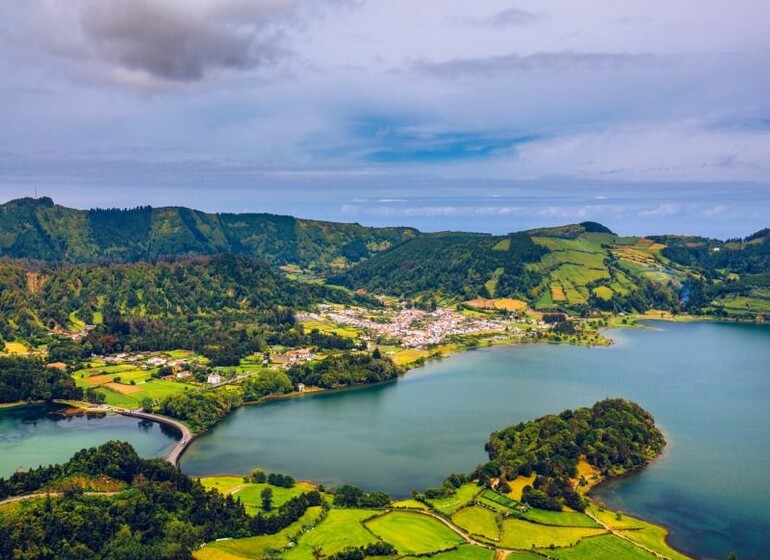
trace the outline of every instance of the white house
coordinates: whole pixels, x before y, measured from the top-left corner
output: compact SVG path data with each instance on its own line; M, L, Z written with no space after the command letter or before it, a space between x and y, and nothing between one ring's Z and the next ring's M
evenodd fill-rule
M208 383L213 385L221 382L221 377L218 373L214 372L213 372L208 375L207 380Z
M298 383L297 388L298 392L304 392L305 390L305 384L301 383Z

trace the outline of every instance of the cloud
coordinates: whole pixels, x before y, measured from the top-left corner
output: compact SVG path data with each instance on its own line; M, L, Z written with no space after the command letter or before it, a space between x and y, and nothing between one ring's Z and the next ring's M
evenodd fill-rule
M418 74L445 79L456 79L466 77L485 77L514 72L537 72L541 71L558 72L572 71L591 72L663 65L667 63L667 58L647 53L624 53L568 51L558 52L539 52L527 55L513 54L475 58L458 58L441 62L419 61L413 62L410 69Z
M488 25L494 27L503 27L525 25L532 24L544 18L538 14L515 8L510 8L495 14L483 21Z
M264 26L270 17L291 8L292 2L275 2L260 3L262 9L250 8L248 2L210 2L130 0L88 0L81 5L81 20L83 35L98 57L115 65L123 71L144 73L157 79L173 82L192 82L202 80L209 72L226 69L246 69L275 61L281 51L279 36L267 34Z
M301 27L305 20L322 14L326 7L349 7L355 4L348 0L259 0L69 0L66 5L55 0L31 0L13 14L19 23L14 42L38 47L52 57L51 66L66 70L75 81L110 82L136 89L155 90L198 84L216 76L272 67L293 55L291 42L287 38L287 31Z
M504 28L516 26L527 26L547 19L545 16L513 7L498 12L486 18L472 17L467 17L453 18L453 22L473 27L494 28Z

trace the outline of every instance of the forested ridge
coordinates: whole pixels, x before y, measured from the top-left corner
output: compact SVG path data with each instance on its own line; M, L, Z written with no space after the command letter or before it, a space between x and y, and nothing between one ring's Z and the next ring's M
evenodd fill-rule
M562 310L583 314L593 311L642 312L652 309L748 319L770 315L770 229L741 239L721 240L683 236L623 237L594 221L496 236L472 233L422 233L410 228L377 228L264 214L208 214L186 208L155 208L75 210L56 205L49 199L27 199L0 204L0 257L57 263L86 263L93 270L115 271L115 263L137 263L138 270L153 271L153 263L221 254L257 258L273 270L286 264L285 271L325 279L327 284L414 299L427 304L459 303L480 298L516 298L541 311ZM34 312L22 310L15 286L39 287L49 302L57 298L65 303L80 296L79 278L61 278L67 290L55 292L28 270L21 273L2 270L0 276L4 289L0 299L0 310L18 314L13 324L41 322ZM173 308L173 301L162 301L162 296L182 288L195 290L199 269L188 275L177 269L173 278L159 278L154 295L138 282L130 286L133 296L120 305L121 312L144 316ZM246 306L266 303L266 295L235 290ZM207 296L212 304L233 305L228 288ZM290 305L325 296L306 289L304 301L292 284L287 285L297 298ZM66 317L63 313L49 313L60 325ZM96 307L93 301L85 300L86 310ZM191 311L181 304L180 313Z
M258 257L275 266L292 264L322 272L335 267L346 267L418 234L413 228L371 228L358 225L298 219L293 217L268 214L212 214L181 207L77 210L57 205L49 198L22 198L0 205L0 257L22 258L53 262L126 262L149 261L171 256L196 256L229 253Z
M266 322L284 322L280 308L305 308L324 301L365 305L378 305L375 300L338 289L290 280L275 272L265 263L251 257L235 255L218 255L207 258L184 259L176 262L142 263L119 265L81 265L57 267L12 261L0 261L0 337L27 336L41 330L68 329L73 319L89 324L100 323L107 324L134 319L145 321L166 322L181 318L191 319L221 314L262 312Z

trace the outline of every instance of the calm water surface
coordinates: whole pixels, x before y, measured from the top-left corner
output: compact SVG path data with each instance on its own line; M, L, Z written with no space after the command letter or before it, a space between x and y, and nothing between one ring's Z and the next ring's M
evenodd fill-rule
M89 416L65 417L55 412L62 410L61 406L31 406L27 407L0 410L0 477L8 476L18 469L27 469L39 466L65 462L77 451L83 448L96 446L110 440L122 440L131 443L142 457L149 458L165 456L179 438L179 434L160 424L117 415L103 417Z
M610 331L617 345L596 349L548 345L523 345L466 352L411 372L396 383L241 408L206 435L193 443L182 459L182 469L189 474L244 473L257 466L332 485L350 482L369 490L383 489L397 497L438 484L451 471L468 471L487 458L483 447L491 431L567 408L586 406L610 395L633 399L652 412L670 442L663 457L639 474L607 485L595 493L609 505L661 522L672 529L671 544L702 558L723 558L731 550L743 557L770 558L770 403L770 328L750 325L654 323L652 330Z

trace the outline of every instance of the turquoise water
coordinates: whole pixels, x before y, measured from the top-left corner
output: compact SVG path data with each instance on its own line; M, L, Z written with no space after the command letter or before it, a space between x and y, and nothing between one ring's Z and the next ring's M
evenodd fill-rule
M83 448L96 446L110 440L122 440L131 443L142 457L150 458L165 456L179 438L179 434L157 423L116 415L102 417L90 416L65 417L55 412L62 407L52 406L31 406L27 407L0 410L0 477L5 477L20 469L24 470L40 466L65 462L77 451Z
M766 478L770 464L770 328L752 325L655 323L650 330L610 331L617 344L607 349L549 345L520 345L467 352L410 372L398 382L241 408L192 445L182 459L181 469L189 474L244 473L257 466L332 485L350 482L369 490L383 489L397 497L438 484L451 471L468 471L487 458L483 447L491 431L545 414L591 404L608 396L622 396L636 401L653 413L670 442L663 457L639 474L607 485L595 493L609 505L658 521L672 529L671 543L700 558L723 558L731 550L743 557L770 558L770 490Z

